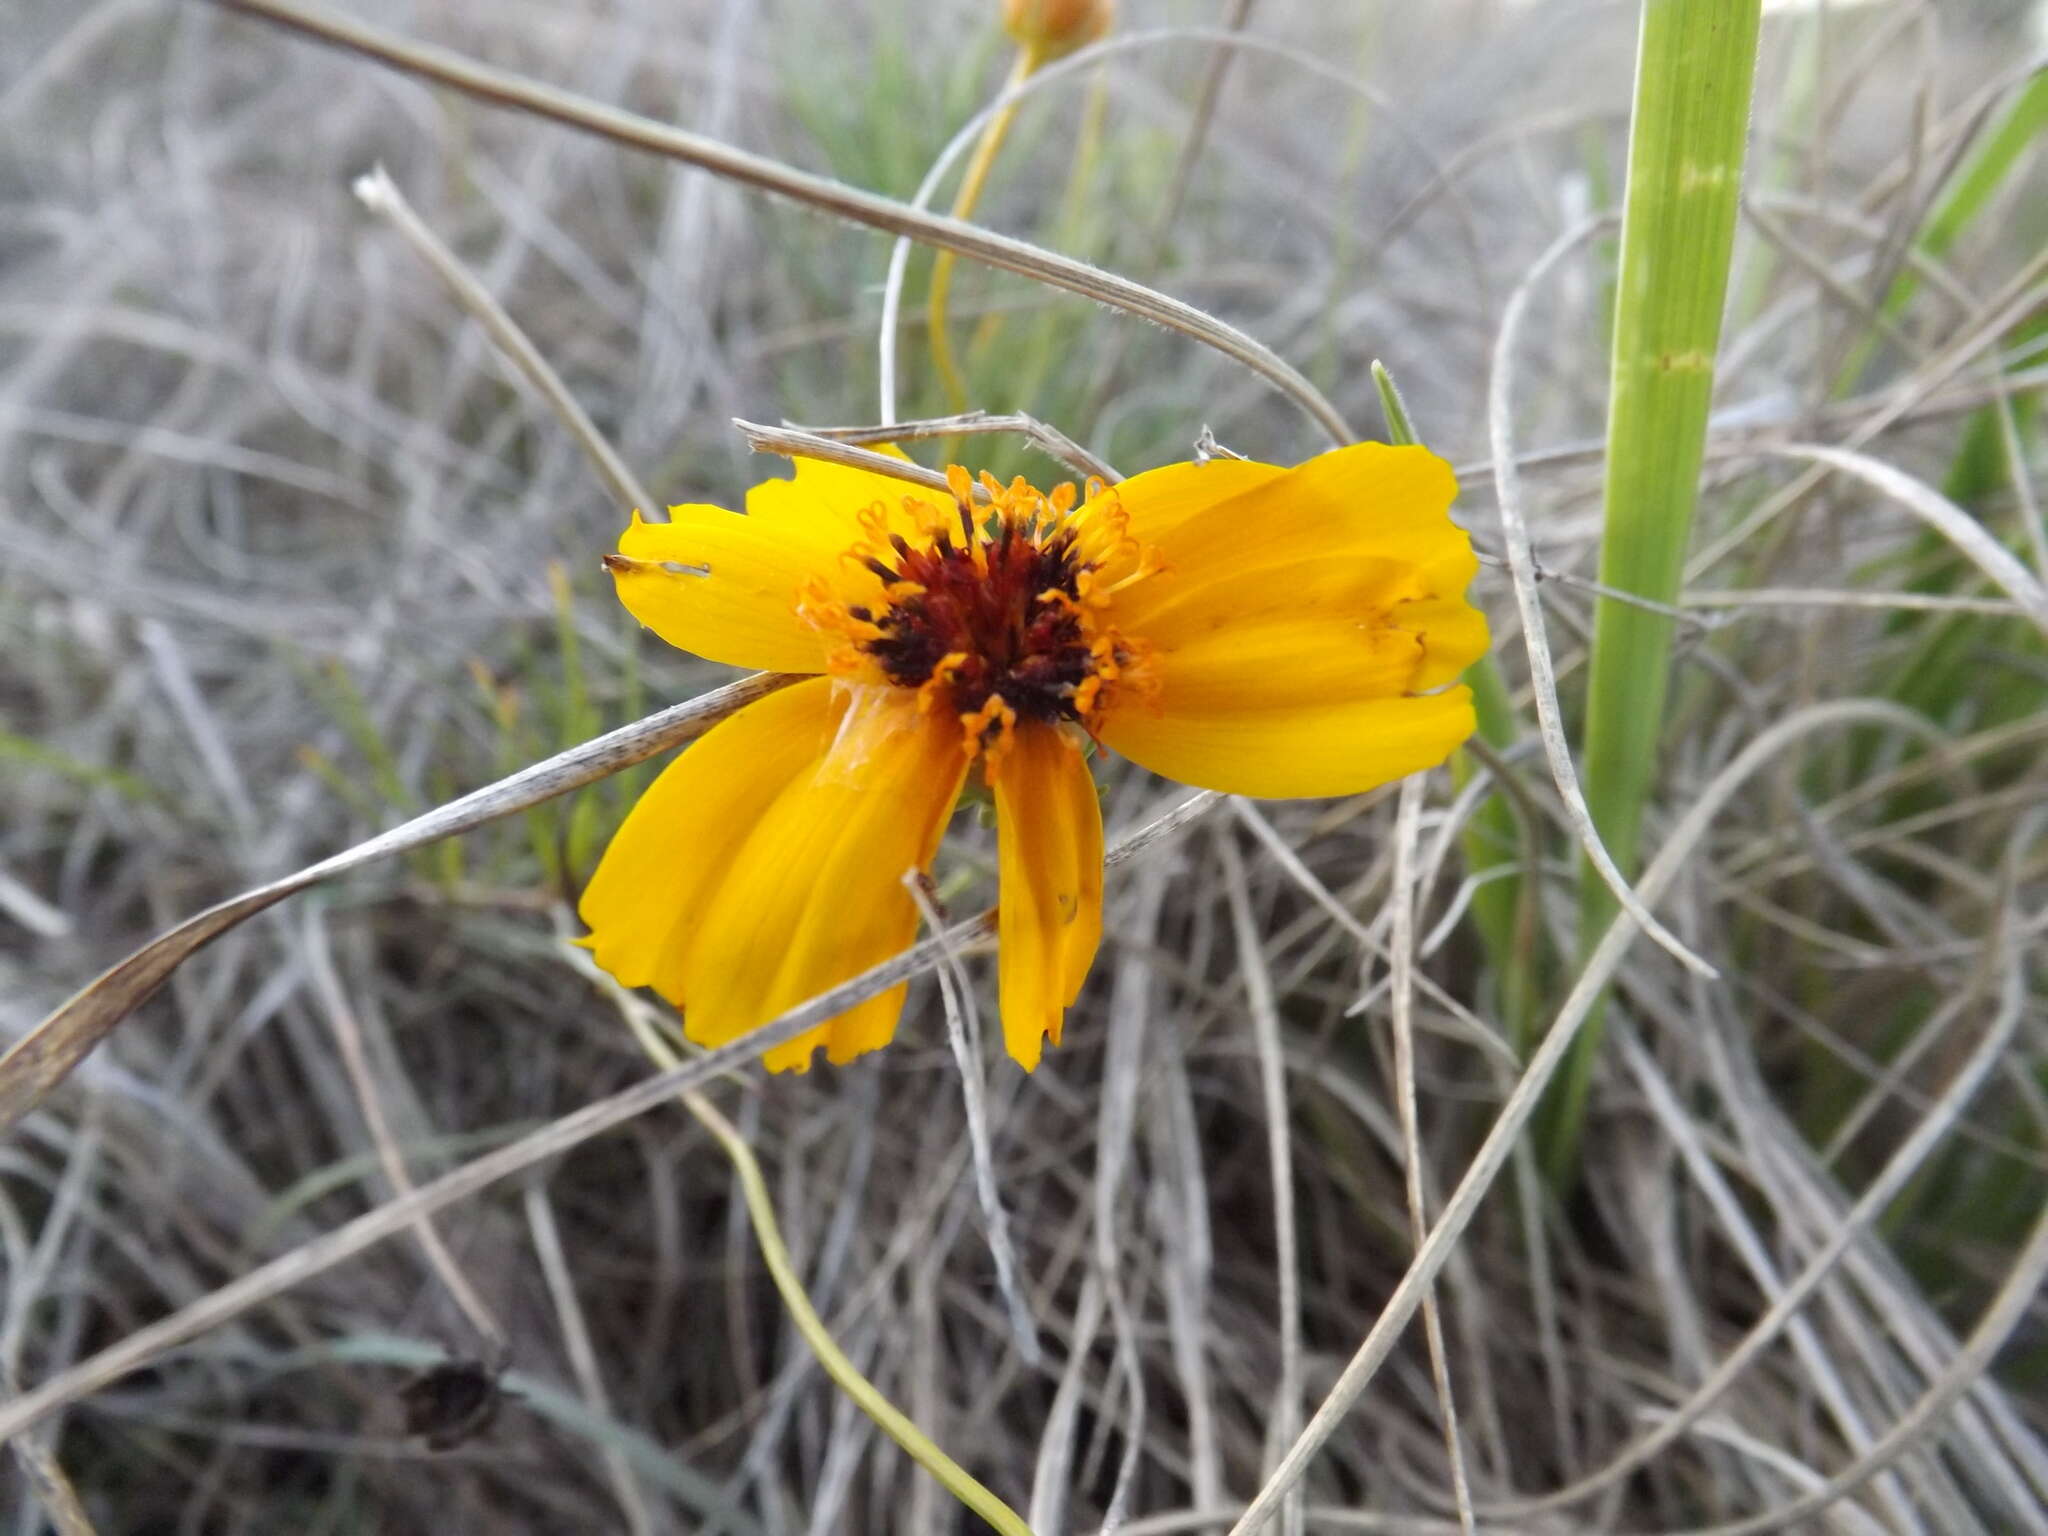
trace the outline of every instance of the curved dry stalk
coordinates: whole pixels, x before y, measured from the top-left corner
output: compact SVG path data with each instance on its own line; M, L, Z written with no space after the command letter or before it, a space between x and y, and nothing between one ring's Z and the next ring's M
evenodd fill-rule
M2048 633L2048 587L1986 531L1979 521L1926 484L1883 461L1851 450L1820 444L1784 444L1767 449L1772 455L1805 460L1849 474L1903 505L1932 528L2023 609L2036 626Z
M1010 433L1021 435L1036 447L1083 478L1094 476L1109 484L1117 484L1124 478L1116 469L1055 428L1024 412L993 413L978 408L955 415L871 426L815 427L800 429L834 442L859 444L898 443L941 437Z
M803 457L882 475L951 496L950 486L943 472L860 445L857 441L796 427L771 425L734 417L731 424L742 434L750 451L790 458ZM972 482L969 493L978 501L988 501L988 491L977 482Z
M461 797L319 862L204 910L156 938L100 975L0 1056L0 1132L5 1132L46 1097L100 1042L168 979L189 956L251 917L291 895L377 861L463 833L601 779L695 737L743 707L797 679L788 674L756 674L596 738Z
M1275 1305L1278 1313L1279 1361L1272 1402L1269 1446L1289 1442L1299 1431L1303 1387L1299 1250L1292 1161L1292 1140L1278 1006L1259 931L1252 912L1243 860L1227 831L1215 840L1225 873L1225 889L1247 1001L1260 1080L1274 1214ZM1298 1536L1302 1528L1302 1497L1298 1488L1281 1504L1281 1536Z
M998 115L1012 110L1024 96L1044 89L1115 54L1178 42L1210 42L1224 59L1241 50L1278 58L1365 100L1389 122L1399 136L1440 174L1444 165L1427 141L1408 127L1381 94L1337 68L1300 49L1250 33L1222 28L1178 27L1152 31L1121 33L1098 41L1009 84L956 131L933 162L912 198L911 208L924 210L955 162ZM881 417L886 424L895 416L897 389L896 341L911 240L925 238L906 230L893 249L885 284L879 335L878 379ZM1340 444L1357 439L1313 386L1307 386L1316 404L1305 397L1294 397ZM1479 270L1477 236L1468 226L1466 231L1476 274Z
M1416 861L1424 778L1413 774L1401 783L1397 806L1391 895L1390 968L1390 1009L1394 1047L1395 1094L1411 1240L1420 1248L1428 1230L1428 1212L1422 1173L1423 1158L1417 1099L1414 1031L1415 925L1417 898ZM1438 1396L1453 1493L1461 1529L1469 1536L1474 1528L1471 1490L1450 1374L1439 1300L1434 1285L1423 1295L1422 1312L1433 1383Z
M1351 440L1347 423L1300 372L1265 345L1199 309L1119 275L959 220L938 217L902 202L803 171L706 137L469 59L459 53L373 27L326 8L280 0L217 0L222 6L262 18L501 106L520 110L707 170L719 176L869 227L910 238L1075 294L1163 326L1221 352L1260 376L1303 408L1336 443Z
M309 911L303 927L304 949L313 989L329 1019L339 1053L387 1182L396 1194L406 1194L416 1187L388 1119L364 1045L362 1028L335 967L325 928L316 911ZM485 1359L501 1364L507 1356L507 1339L502 1325L455 1258L430 1218L423 1217L414 1227L415 1236L429 1264L482 1341Z
M532 341L499 302L418 216L380 163L354 183L354 193L367 208L390 221L406 241L435 271L466 311L476 319L583 448L616 501L651 518L664 511L598 429Z
M1588 806L1566 737L1544 617L1538 596L1535 559L1522 507L1519 464L1513 444L1509 405L1515 345L1529 301L1539 281L1572 250L1617 221L1609 214L1586 219L1562 235L1533 263L1505 306L1495 346L1488 396L1491 451L1495 470L1496 499L1530 668L1532 689L1546 758L1581 848L1622 909L1654 940L1694 973L1711 980L1718 972L1659 922L1609 854Z

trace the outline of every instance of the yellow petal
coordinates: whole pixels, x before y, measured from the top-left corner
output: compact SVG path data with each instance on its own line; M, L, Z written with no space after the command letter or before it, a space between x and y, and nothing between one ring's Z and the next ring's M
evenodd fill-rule
M1105 744L1158 774L1197 786L1256 797L1322 797L1356 793L1440 763L1476 726L1469 689L1462 685L1428 696L1309 701L1275 709L1217 707L1203 712L1174 710L1167 703L1157 715L1139 707L1115 710L1098 728Z
M1000 1009L1009 1054L1028 1070L1035 1068L1046 1036L1059 1043L1064 1010L1078 995L1099 944L1101 930L1103 847L1099 800L1083 753L1064 731L1041 723L1019 726L995 773L999 850Z
M1099 727L1104 742L1157 771L1198 784L1255 795L1298 796L1357 792L1440 761L1471 730L1469 697L1461 689L1440 698L1405 698L1451 681L1486 648L1485 619L1462 598L1476 565L1467 537L1447 516L1455 485L1447 465L1421 448L1361 445L1328 453L1291 471L1239 476L1246 489L1201 507L1185 501L1176 517L1143 536L1139 509L1131 507L1133 535L1151 538L1168 569L1113 595L1109 622L1143 647L1157 694L1148 704L1134 694L1114 703Z
M810 530L785 528L708 505L672 507L670 523L653 524L636 519L620 538L618 556L606 559L622 602L635 617L671 645L723 664L767 670L815 673L825 670L825 640L796 616L799 592L816 576L832 575L851 536L832 548Z
M667 766L643 794L609 845L578 906L597 963L627 986L652 985L678 1006L685 1001L684 962L686 943L721 886L742 843L767 810L795 779L812 771L831 741L837 717L832 682L815 678L766 696L718 724Z
M1315 616L1269 615L1237 622L1153 653L1149 669L1158 689L1153 705L1168 719L1245 711L1271 711L1335 702L1398 697L1411 691L1425 660L1424 642L1407 630L1386 625L1333 623ZM1141 701L1128 707L1144 712L1148 705Z
M1113 497L1128 518L1130 534L1143 543L1158 543L1191 517L1243 495L1289 473L1286 469L1253 461L1218 458L1203 462L1181 462L1147 471L1127 479L1105 494L1104 502Z
M1361 444L1331 451L1286 472L1259 465L1235 465L1213 501L1199 506L1189 488L1223 465L1187 466L1170 484L1184 493L1163 518L1154 515L1139 491L1150 476L1138 476L1119 489L1136 539L1153 546L1166 563L1166 572L1137 583L1115 600L1115 622L1128 633L1143 634L1154 614L1263 569L1373 560L1411 567L1415 584L1405 596L1457 596L1477 569L1468 538L1446 515L1457 486L1448 465L1421 447Z
M858 514L880 500L891 512L892 527L905 496L950 506L950 499L942 492L931 492L894 477L798 456L792 460L793 476L760 481L747 491L747 515L773 525L779 533L806 536L837 551L846 549L862 536ZM872 451L908 461L908 456L892 444L873 445Z
M1146 647L1164 713L1240 708L1270 709L1302 703L1392 696L1434 688L1453 679L1487 647L1486 620L1459 597L1429 596L1419 568L1397 560L1366 557L1255 566L1179 595L1153 611L1136 634Z
M704 917L689 937L685 963L685 1030L692 1039L711 1046L731 1040L898 952L916 937L918 910L900 881L904 871L929 867L968 766L957 721L945 714L919 714L911 695L899 690L854 690L841 687L833 693L833 720L848 726L839 740L785 786L750 827ZM888 1042L906 991L899 986L766 1055L770 1069L804 1068L820 1042L836 1063Z
M763 481L748 491L745 516L711 505L673 506L667 524L635 520L620 540L619 558L608 559L622 602L640 621L674 646L725 664L768 670L821 673L825 668L826 641L796 616L799 594L820 577L849 603L872 603L880 592L877 579L845 555L871 536L861 524L861 514L880 501L889 531L913 534L936 512L915 513L904 501L946 502L899 479L813 460L797 459L793 478ZM886 444L878 451L903 459L900 451Z
M1442 597L1416 600L1397 605L1389 615L1391 624L1415 635L1421 644L1424 660L1409 685L1412 692L1433 689L1460 676L1464 670L1486 653L1490 640L1485 615L1461 598Z

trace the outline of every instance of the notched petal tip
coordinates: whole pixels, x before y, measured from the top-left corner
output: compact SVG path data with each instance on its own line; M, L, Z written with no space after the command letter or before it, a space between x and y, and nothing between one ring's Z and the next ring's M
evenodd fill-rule
M810 1071L817 1049L825 1043L828 1030L823 1025L763 1054L763 1064L771 1073L804 1076Z
M1019 730L994 779L999 838L999 992L1005 1040L1010 1055L1028 1071L1039 1064L1046 1038L1059 1044L1065 1010L1078 996L1100 942L1103 856L1100 804L1086 759L1067 734L1056 728L1036 724Z

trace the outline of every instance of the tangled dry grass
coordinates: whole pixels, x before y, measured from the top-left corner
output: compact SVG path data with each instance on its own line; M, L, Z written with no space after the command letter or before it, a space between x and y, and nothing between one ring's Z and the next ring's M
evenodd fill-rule
M1278 1514L1285 1530L2016 1532L2048 1529L2043 917L2048 873L2041 443L2044 159L2032 143L1950 246L1915 246L1930 208L2039 65L2037 6L1790 13L1767 23L1729 328L1648 850L1661 919L1720 974L1704 980L1647 940L1613 946L1606 1034L1572 1180L1548 1178L1522 1136L1468 1178L1527 1061L1507 1022L1517 987L1546 1023L1574 1005L1577 855L1542 756L1510 575L1483 578L1526 738L1491 764L1528 818L1521 973L1506 976L1481 943L1459 838L1491 780L1444 776L1335 804L1205 802L1126 767L1105 778L1110 841L1189 811L1112 872L1105 953L1057 1052L1030 1078L991 1058L964 1083L928 980L889 1052L799 1080L728 1071L704 1086L760 1161L797 1273L838 1345L903 1411L1046 1535L1227 1530L1367 1340L1373 1373ZM872 424L890 250L885 238L189 2L22 0L0 74L0 1029L11 1042L100 969L179 919L727 676L637 636L597 570L623 512L581 447L404 239L349 194L375 163L515 320L654 496L728 501L761 472L729 418ZM216 941L0 1145L1 1362L9 1392L73 1383L15 1442L12 1529L127 1531L955 1532L975 1524L822 1376L766 1278L733 1164L661 1091L602 1137L569 1117L646 1079L645 1004L608 992L565 944L575 890L646 769L295 897ZM1116 38L1032 92L982 220L1166 290L1260 338L1356 424L1379 419L1368 364L1382 358L1466 489L1459 516L1494 553L1519 518L1547 577L1534 589L1567 714L1591 629L1613 209L1627 128L1631 7L1346 8L1128 0ZM992 7L703 1L542 7L378 2L366 19L902 199L1000 81ZM1125 472L1184 455L1199 434L1280 463L1323 446L1314 422L1231 358L1026 281L962 268L954 315L980 348L976 405L1031 411ZM473 1375L431 1378L462 1433L443 1451L408 1432L421 1371L504 1352L506 1398L488 1413ZM956 917L992 899L992 835L970 814L948 834L939 894ZM944 408L923 374L916 254L900 319L900 413ZM206 1323L97 1375L94 1358L180 1316ZM1418 1327L1417 1234L1435 1225L1440 1308ZM966 1100L979 1087L999 1210L979 1192ZM973 439L997 469L1049 467L1014 439ZM514 1178L433 1183L511 1145ZM323 1238L368 1216L382 1241Z

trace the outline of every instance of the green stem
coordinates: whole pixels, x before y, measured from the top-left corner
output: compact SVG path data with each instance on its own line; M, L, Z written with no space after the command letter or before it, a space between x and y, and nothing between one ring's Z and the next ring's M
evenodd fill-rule
M1676 603L1692 521L1731 260L1760 23L1760 0L1646 0L1640 35L1614 324L1600 581L1666 606ZM1624 874L1634 871L1643 811L1653 784L1668 681L1673 626L1667 614L1604 598L1597 604L1583 750L1587 800L1603 842ZM1576 1043L1551 1110L1545 1158L1555 1178L1570 1178L1600 1027L1596 1011ZM1589 866L1581 881L1581 945L1589 951L1615 916L1615 898Z
M771 1194L756 1158L738 1130L700 1093L684 1092L680 1096L685 1106L722 1145L738 1177L764 1263L797 1330L834 1384L910 1457L1001 1536L1034 1536L1024 1519L952 1459L871 1383L840 1348L810 1300L783 1241ZM626 1009L626 1016L645 1052L665 1071L680 1063L680 1057L636 1010Z
M933 363L949 407L956 413L967 409L967 385L953 348L948 323L948 307L955 253L941 249L935 261L929 286L929 344ZM1022 102L1011 100L987 123L975 148L952 207L951 217L963 221L972 218L1000 150ZM1020 50L1004 90L1011 90L1023 82L1045 61L1041 50L1028 46ZM951 462L952 450L949 442L946 458Z

